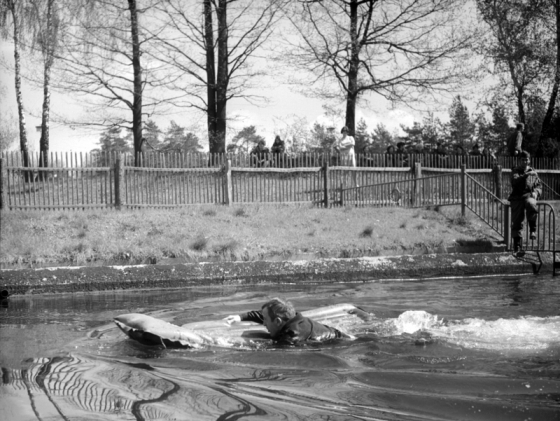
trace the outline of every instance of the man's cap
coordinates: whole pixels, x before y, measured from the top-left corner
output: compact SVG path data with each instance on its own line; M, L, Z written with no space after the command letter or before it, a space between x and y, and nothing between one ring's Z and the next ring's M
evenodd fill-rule
M349 131L348 127L347 126L343 126L341 130L341 134L343 131Z
M526 151L522 151L519 155L519 158L523 158L530 159L530 153Z

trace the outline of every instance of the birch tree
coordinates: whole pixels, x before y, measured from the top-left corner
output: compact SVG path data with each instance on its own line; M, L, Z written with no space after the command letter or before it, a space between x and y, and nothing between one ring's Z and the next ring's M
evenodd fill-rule
M426 100L435 93L450 93L467 74L465 55L473 39L473 32L459 23L462 17L464 24L469 13L464 2L456 0L355 0L303 1L294 2L286 15L297 33L297 37L286 37L287 45L281 56L288 65L297 68L293 82L307 86L310 95L331 99L343 99L346 104L346 115L345 120L351 134L355 133L356 103L370 94L379 95L394 104Z
M84 118L66 121L75 125L114 127L131 130L133 139L133 148L137 160L143 144L142 129L143 115L152 115L164 101L156 92L162 86L158 84L156 75L158 71L157 63L145 59L152 56L147 53L150 40L139 17L148 15L150 11L150 2L143 2L144 8L139 8L139 1L115 2L107 0L83 1L79 4L82 17L69 31L57 55L57 73L56 88L81 98L88 109L88 115ZM143 24L148 25L150 20L146 17Z
M56 0L30 0L31 20L34 22L31 43L31 50L39 50L42 60L43 67L41 84L43 91L43 99L41 117L41 134L39 147L41 159L39 164L43 167L48 167L49 138L50 120L50 101L51 91L50 82L53 63L58 40L59 16L58 5Z
M20 149L22 153L23 164L24 168L29 166L29 151L25 117L25 113L21 88L21 67L20 58L21 40L20 31L25 22L28 22L27 17L28 10L26 8L23 0L2 0L0 17L2 25L1 24L3 38L11 38L14 46L14 66L15 88L18 114ZM9 23L11 23L11 35L9 32ZM26 174L26 180L28 179Z

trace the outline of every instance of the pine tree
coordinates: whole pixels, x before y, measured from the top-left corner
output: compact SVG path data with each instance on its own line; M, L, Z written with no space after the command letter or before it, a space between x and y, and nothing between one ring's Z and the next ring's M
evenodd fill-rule
M171 121L170 125L166 131L160 150L163 152L175 152L188 153L199 152L202 148L196 135L191 132L187 132L185 127L179 126L175 121Z
M242 129L236 134L232 140L232 143L236 145L239 151L250 152L261 140L266 141L263 137L257 134L255 126L251 125L252 126L247 126Z
M384 153L387 149L387 148L395 143L393 135L391 134L383 123L378 123L375 128L371 134L372 141L368 150L368 152L375 153Z
M143 131L144 139L145 147L144 145L145 150L159 150L162 146L162 140L160 139L162 134L162 130L158 126L153 120L148 120L144 126Z
M116 126L112 126L103 131L98 142L99 147L91 152L99 154L100 158L98 159L99 165L106 166L110 165L111 161L107 155L111 153L127 153L133 151L127 140L131 138L130 134L123 137L121 128Z
M504 106L500 104L493 103L491 104L492 116L492 121L489 130L489 144L487 146L495 150L499 154L507 154L507 141L512 132L512 130L509 125L509 117Z
M466 151L473 139L475 127L474 123L471 121L467 107L462 103L460 95L457 95L454 99L449 111L450 116L450 120L447 126L448 126L449 143L455 146L459 146Z
M364 153L367 148L371 145L371 138L367 132L368 128L366 123L363 118L359 120L357 126L355 136L354 135L355 141L355 153Z

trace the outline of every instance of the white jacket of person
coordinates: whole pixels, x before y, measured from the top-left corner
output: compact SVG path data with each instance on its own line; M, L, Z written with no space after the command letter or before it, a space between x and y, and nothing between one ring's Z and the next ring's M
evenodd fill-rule
M355 141L354 137L349 135L346 133L342 133L341 137L338 140L338 150L342 156L350 156L351 166L356 167L355 145Z

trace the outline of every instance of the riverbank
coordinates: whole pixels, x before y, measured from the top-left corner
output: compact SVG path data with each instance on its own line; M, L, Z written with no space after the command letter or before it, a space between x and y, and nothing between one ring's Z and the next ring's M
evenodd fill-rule
M504 247L484 224L472 215L462 217L458 208L409 209L387 208L356 208L324 209L305 206L277 206L228 207L216 206L184 208L179 210L59 212L2 212L0 289L12 295L150 288L174 288L191 286L305 282L358 282L389 279L531 273L531 266L504 252Z
M351 207L324 209L305 205L261 205L228 207L207 205L167 210L156 209L125 211L100 210L96 211L38 211L2 212L0 230L0 268L5 269L19 269L64 266L97 266L154 264L165 265L204 262L309 260L327 258L345 258L491 251L499 237L474 215L461 216L459 207L435 207L430 209L376 208L359 208Z
M0 275L0 288L12 295L59 293L70 292L85 292L127 289L180 288L198 286L215 286L294 283L347 283L380 281L389 279L398 280L460 276L483 276L531 273L531 266L516 259L509 253L454 253L450 254L437 254L351 258L335 258L293 261L225 262L212 262L168 265L146 265L87 267L68 267L10 270L1 270Z

